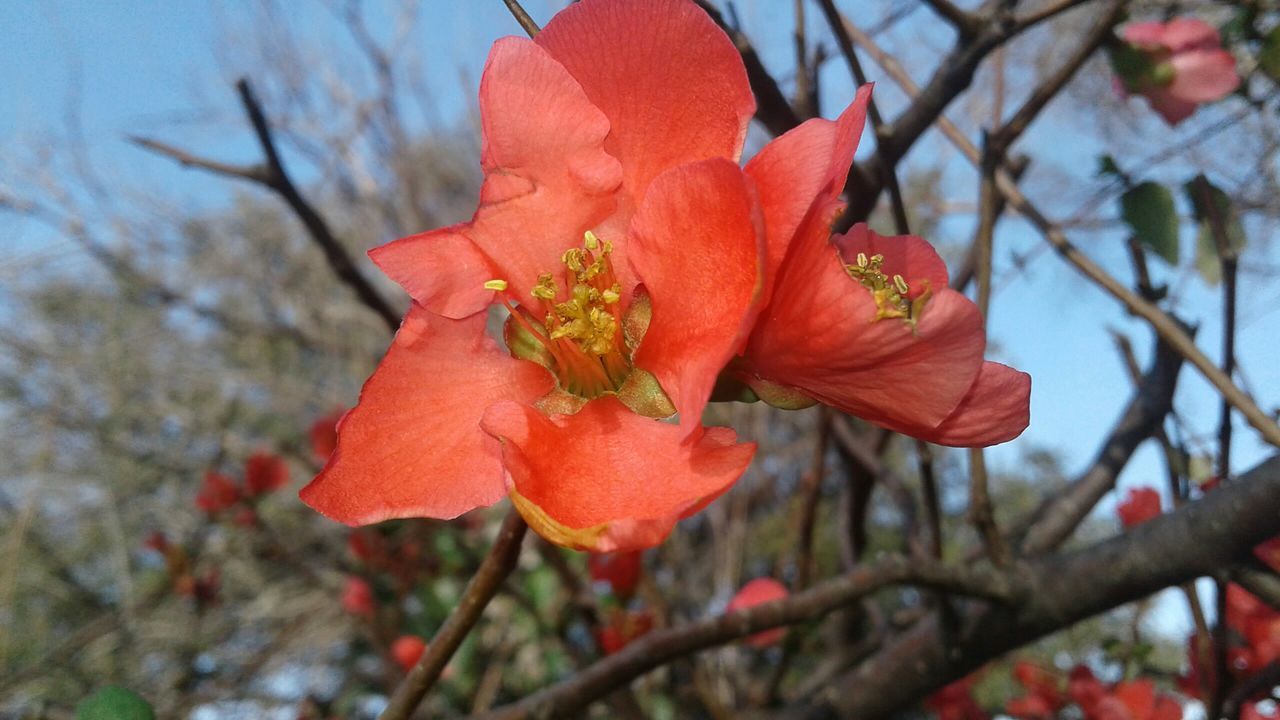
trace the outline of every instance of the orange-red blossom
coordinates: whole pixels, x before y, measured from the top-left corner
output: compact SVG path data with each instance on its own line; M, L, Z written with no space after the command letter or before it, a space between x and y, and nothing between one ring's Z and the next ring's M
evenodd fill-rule
M833 240L829 229L862 130L870 88L864 88L838 121L812 120L776 140L743 168L738 163L755 102L734 44L689 0L583 0L560 12L532 41L509 36L493 45L480 86L484 182L472 221L395 241L371 255L415 300L386 356L339 427L337 447L321 474L301 493L305 502L332 518L354 525L398 517L450 518L509 496L534 530L562 546L604 552L641 549L662 542L677 520L696 512L733 485L755 452L728 428L701 426L702 412L719 382L785 407L824 402L893 429L949 445L987 445L1013 438L1027 425L1028 376L982 359L985 340L980 316L971 302L946 288L946 267L920 238L883 238L862 227ZM505 350L484 334L489 307L506 306Z

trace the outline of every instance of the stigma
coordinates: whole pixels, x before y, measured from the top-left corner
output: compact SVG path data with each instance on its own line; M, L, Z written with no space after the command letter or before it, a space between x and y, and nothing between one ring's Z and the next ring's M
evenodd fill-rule
M931 293L926 280L923 292L913 299L909 297L910 287L901 274L887 275L882 269L884 255L876 254L869 257L864 253L858 252L855 264L846 264L845 269L848 275L869 290L877 309L873 322L889 318L897 318L902 320L914 331Z

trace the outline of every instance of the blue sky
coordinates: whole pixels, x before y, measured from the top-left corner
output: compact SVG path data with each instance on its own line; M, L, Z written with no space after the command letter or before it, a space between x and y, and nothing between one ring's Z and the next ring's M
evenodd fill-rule
M123 142L126 133L147 133L230 160L253 160L257 152L244 128L227 132L242 120L230 82L238 70L235 57L219 52L220 28L242 24L255 15L254 3L231 3L62 0L44 3L0 2L0 120L0 147L12 148L51 129L60 130L78 82L84 136L99 169L199 207L217 206L231 198L232 184L151 157ZM1106 328L1113 327L1131 333L1145 362L1150 333L1120 310L1117 303L1066 268L1052 253L1040 253L998 290L990 327L996 357L1033 375L1032 424L1023 439L991 452L995 466L1016 464L1020 447L1045 446L1061 452L1071 472L1085 467L1127 398L1131 388ZM423 3L421 33L414 41L431 73L426 79L443 121L460 117L471 101L488 46L496 37L520 32L497 0ZM1274 287L1245 277L1238 351L1263 407L1273 407L1280 398L1280 363L1274 362L1270 347L1279 328ZM1099 146L1059 102L1029 133L1023 150L1089 184ZM740 15L772 68L790 65L790 18L777 15L784 3L739 1ZM1158 266L1157 273L1174 281L1187 319L1200 324L1199 343L1215 359L1220 342L1219 307L1216 292ZM1217 398L1190 367L1182 374L1178 408L1196 431L1211 433L1217 422ZM1012 253L1032 254L1044 243L1021 220L1006 220L998 239L998 278L1011 268ZM1124 279L1129 275L1118 232L1076 233L1082 248ZM10 225L0 236L1 266L48 248L57 238ZM311 38L333 32L327 11L317 2L288 3L289 15L281 19ZM1163 471L1155 448L1145 445L1121 483L1163 485ZM1244 470L1267 453L1248 426L1237 421L1235 467ZM824 89L828 116L847 103L852 89L839 63L833 63ZM953 160L946 174L946 191L958 200L973 201L973 174ZM867 65L890 116L900 100L889 80ZM958 215L943 226L949 241L961 241L972 233L972 218ZM913 152L912 161L949 156L936 137ZM544 22L557 3L532 0L525 5ZM1153 122L1151 133L1167 133L1169 143L1182 136ZM1274 263L1275 251L1246 257ZM1044 203L1052 212L1072 208ZM929 19L923 10L913 21Z

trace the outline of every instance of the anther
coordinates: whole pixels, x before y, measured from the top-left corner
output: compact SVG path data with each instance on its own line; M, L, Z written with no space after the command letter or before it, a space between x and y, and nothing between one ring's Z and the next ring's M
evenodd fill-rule
M487 280L483 285L485 289L499 292L507 290L508 284L506 280L500 279Z

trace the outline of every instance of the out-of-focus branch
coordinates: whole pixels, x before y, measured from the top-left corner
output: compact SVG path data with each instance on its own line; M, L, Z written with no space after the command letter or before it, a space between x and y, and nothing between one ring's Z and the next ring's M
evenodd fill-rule
M1032 589L1019 604L966 603L963 628L959 644L948 653L940 642L936 618L927 618L893 640L855 670L829 684L822 695L776 716L790 720L816 720L850 716L872 720L887 717L997 656L1084 619L1170 587L1217 571L1275 533L1275 519L1280 510L1280 458L1279 454L1252 469L1238 481L1176 511L1154 519L1115 538L1076 551L1028 560L1021 571Z
M422 699L439 677L446 665L478 620L486 607L507 577L515 567L527 526L517 510L511 509L505 519L493 546L468 584L456 607L435 635L417 663L392 696L379 720L407 720L412 716Z
M724 615L650 633L615 654L562 682L511 705L477 717L494 720L572 716L592 702L632 679L677 658L767 629L819 618L835 609L849 604L879 589L893 585L907 585L942 588L959 595L982 597L1001 603L1010 602L1022 594L1023 587L1017 576L980 568L968 568L897 556L889 556L864 565L843 576L822 582L810 589L788 597Z
M360 271L344 247L333 234L327 223L315 208L304 198L287 173L277 149L268 123L247 79L241 78L236 85L243 106L264 154L264 164L245 166L232 165L200 157L170 145L145 138L131 137L132 142L155 153L168 157L185 166L199 168L225 176L253 182L276 192L286 203L302 223L312 240L320 247L333 273L355 293L360 302L380 316L393 333L399 326L400 315Z
M963 37L969 37L977 31L978 21L974 16L960 8L948 0L923 0L933 11L955 27L956 31Z
M1033 516L1028 530L1019 545L1023 554L1034 555L1050 551L1067 539L1102 497L1114 488L1117 477L1138 446L1156 432L1171 408L1178 375L1184 359L1163 342L1156 342L1152 365L1137 386L1120 419L1104 442L1091 466L1060 493L1046 501Z

